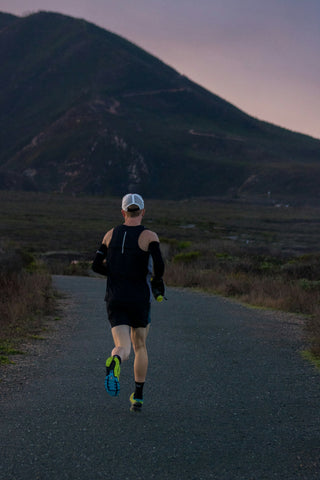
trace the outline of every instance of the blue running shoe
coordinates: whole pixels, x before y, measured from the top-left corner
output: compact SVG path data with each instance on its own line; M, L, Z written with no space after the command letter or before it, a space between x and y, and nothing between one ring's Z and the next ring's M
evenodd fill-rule
M143 399L135 399L134 397L134 393L132 393L130 397L130 402L131 404L130 411L135 412L141 412L143 403Z
M120 378L120 363L119 358L112 356L106 360L106 369L105 388L108 394L112 396L118 396L120 389L119 376Z

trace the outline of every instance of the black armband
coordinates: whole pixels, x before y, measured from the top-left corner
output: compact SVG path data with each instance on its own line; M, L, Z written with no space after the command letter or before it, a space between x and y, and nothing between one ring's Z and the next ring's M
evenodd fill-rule
M96 254L100 254L101 255L105 258L107 254L107 246L105 244L101 244L101 245L97 251Z
M107 267L104 263L104 259L106 258L107 254L107 246L104 244L102 244L97 251L96 254L95 258L92 265L92 269L93 271L102 275L107 275Z
M162 277L164 273L164 263L161 252L159 242L155 241L154 241L149 244L148 252L149 251L152 257L153 261L154 274L154 278L162 278Z

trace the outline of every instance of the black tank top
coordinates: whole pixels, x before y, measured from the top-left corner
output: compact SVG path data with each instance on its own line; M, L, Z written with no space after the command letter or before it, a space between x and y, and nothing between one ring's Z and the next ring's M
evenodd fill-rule
M137 226L132 226L120 225L114 229L112 237L107 250L107 266L108 272L106 301L115 301L141 303L141 302L150 303L151 299L151 292L150 281L152 270L152 259L149 253L142 250L137 243L141 232L146 228L141 225Z

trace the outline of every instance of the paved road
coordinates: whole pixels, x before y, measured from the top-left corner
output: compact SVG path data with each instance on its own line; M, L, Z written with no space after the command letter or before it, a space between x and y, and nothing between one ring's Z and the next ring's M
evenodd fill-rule
M319 374L298 355L301 347L300 326L286 317L243 307L218 297L174 289L168 291L168 302L154 305L152 326L149 339L150 355L149 377L145 389L145 403L142 414L130 414L128 398L133 390L132 359L122 367L120 397L113 399L104 392L104 361L111 348L111 338L106 325L103 299L105 282L97 278L58 277L54 278L55 286L69 296L64 302L64 320L57 323L57 330L40 350L29 357L13 385L7 382L2 383L1 412L1 447L0 480L7 480L130 480L150 479L189 480L294 480L298 479L315 480L320 478Z

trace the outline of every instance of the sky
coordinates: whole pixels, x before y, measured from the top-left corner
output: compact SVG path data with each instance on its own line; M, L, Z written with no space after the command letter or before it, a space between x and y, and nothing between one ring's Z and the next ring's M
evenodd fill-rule
M58 12L87 20L124 37L144 49L189 78L252 116L292 130L320 138L320 0L0 0L0 11L23 16L41 10Z

